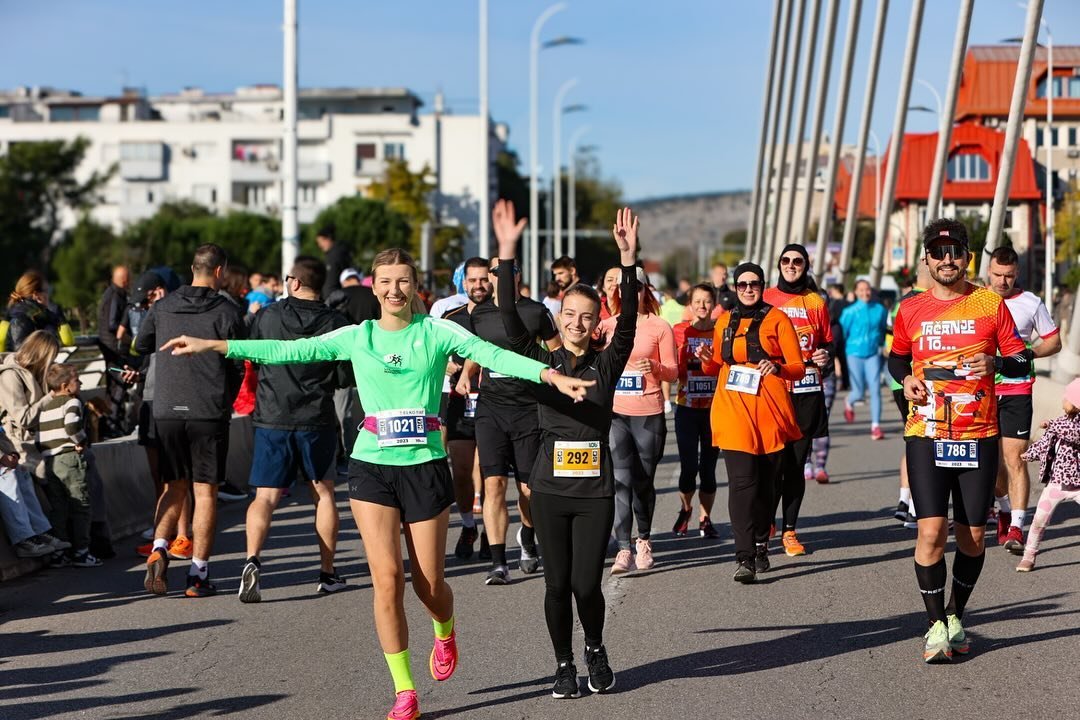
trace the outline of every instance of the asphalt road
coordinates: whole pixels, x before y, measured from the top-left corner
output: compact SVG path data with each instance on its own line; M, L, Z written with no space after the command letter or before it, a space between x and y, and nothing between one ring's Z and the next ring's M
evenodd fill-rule
M448 559L448 577L456 595L461 666L452 681L436 684L425 670L431 639L431 623L410 590L405 603L413 630L413 664L424 717L515 718L963 718L992 716L1075 717L1080 699L1076 658L1080 631L1080 507L1062 505L1047 535L1036 573L1016 574L1015 558L993 544L965 621L974 639L972 656L948 666L925 666L920 660L925 618L912 570L913 533L892 520L901 443L897 422L887 424L888 440L872 443L865 421L848 426L834 416L833 483L808 487L799 534L811 553L795 560L773 552L773 569L755 586L737 586L723 484L715 513L723 539L675 538L669 532L677 507L673 435L657 481L660 491L654 534L657 565L651 572L605 580L609 619L605 638L618 682L614 694L557 702L548 694L554 665L542 614L543 579L517 574L509 587L485 587L483 565ZM204 600L148 597L142 589L143 563L132 554L133 539L104 568L52 570L0 585L0 718L184 718L232 715L248 718L382 718L392 702L392 686L375 638L363 550L340 489L344 536L338 566L348 578L349 590L327 598L316 596L317 559L306 492L279 510L264 559L263 603L243 606L234 595L243 559L243 504L225 507L220 516L219 554L210 566L222 595ZM173 563L172 587L182 583L183 563Z

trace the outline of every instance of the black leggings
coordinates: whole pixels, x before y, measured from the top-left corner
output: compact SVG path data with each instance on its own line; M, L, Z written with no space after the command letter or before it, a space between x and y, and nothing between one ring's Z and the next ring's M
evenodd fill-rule
M679 491L685 494L692 494L696 488L696 479L700 475L700 493L705 494L714 494L717 488L715 472L719 451L712 443L710 408L695 408L676 406L674 424L680 460Z
M775 517L775 512L782 504L783 514L783 530L794 530L799 516L806 489L806 482L804 473L806 461L814 439L805 435L804 437L788 443L782 452L782 469L777 475L772 517Z
M602 590L603 569L614 512L613 497L583 498L561 496L534 491L531 496L532 518L537 535L544 552L545 600L545 617L557 662L573 661L572 633L573 621L570 600L572 595L576 601L578 613L588 648L603 645L605 602Z
M761 455L725 449L724 458L728 479L728 508L735 544L737 561L747 561L753 559L755 542L761 544L767 543L774 510L773 494L780 471L782 451Z
M632 525L636 516L638 527L638 537L649 538L656 502L655 477L656 469L663 455L666 438L666 420L663 414L644 416L628 416L613 414L610 432L610 446L613 464L616 494L614 532L620 549L630 549Z

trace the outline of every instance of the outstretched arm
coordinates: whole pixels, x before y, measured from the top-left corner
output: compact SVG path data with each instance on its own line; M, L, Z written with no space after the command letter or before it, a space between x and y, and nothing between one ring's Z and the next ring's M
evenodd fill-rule
M619 288L621 303L620 313L616 321L615 329L610 343L604 351L604 355L610 355L614 364L618 367L620 372L628 360L632 351L636 335L638 306L640 284L637 279L636 258L638 247L639 218L627 207L617 212L616 222L613 226L613 237L619 251L622 274Z
M511 348L515 352L546 364L550 362L550 352L537 343L524 324L517 309L514 268L517 243L527 222L526 217L516 222L513 203L507 200L498 200L492 210L492 228L497 238L499 263L497 268L498 286L498 305L503 323Z

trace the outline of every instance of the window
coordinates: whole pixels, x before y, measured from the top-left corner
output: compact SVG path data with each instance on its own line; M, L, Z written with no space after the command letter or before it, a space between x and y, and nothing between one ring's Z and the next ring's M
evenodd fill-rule
M358 143L356 146L356 153L355 168L356 172L361 172L365 161L376 160L376 145L373 143Z
M303 184L298 187L299 203L304 206L312 206L317 204L316 198L317 196L317 185Z
M1044 140L1044 129L1040 127L1036 129L1036 141L1035 143L1036 147L1042 147L1045 145Z
M10 106L4 105L0 105L0 118L6 118L10 116Z
M985 181L990 180L989 164L980 154L967 152L969 153L958 153L951 158L948 165L948 181L972 182Z
M95 121L99 120L100 108L96 106L54 106L50 108L49 116L50 122Z
M1055 76L1052 83L1053 97L1058 98L1080 98L1080 77L1069 77ZM1036 97L1042 99L1046 98L1046 78L1044 77L1036 84Z
M1073 148L1077 147L1077 127L1071 127L1067 129L1067 133L1068 147Z
M384 146L384 159L389 160L393 159L400 160L405 160L404 145L401 143L386 143Z
M161 161L163 158L163 145L160 143L120 143L120 159L123 161Z
M1071 98L1080 98L1080 77L1072 77L1067 79L1068 81L1068 96Z

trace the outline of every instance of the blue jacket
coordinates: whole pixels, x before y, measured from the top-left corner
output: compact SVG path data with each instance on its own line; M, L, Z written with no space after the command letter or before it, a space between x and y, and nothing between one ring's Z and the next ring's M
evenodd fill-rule
M880 352L884 342L886 330L887 312L883 305L875 301L865 302L857 301L845 308L841 314L839 321L844 333L846 351L847 355L862 358L872 357Z

